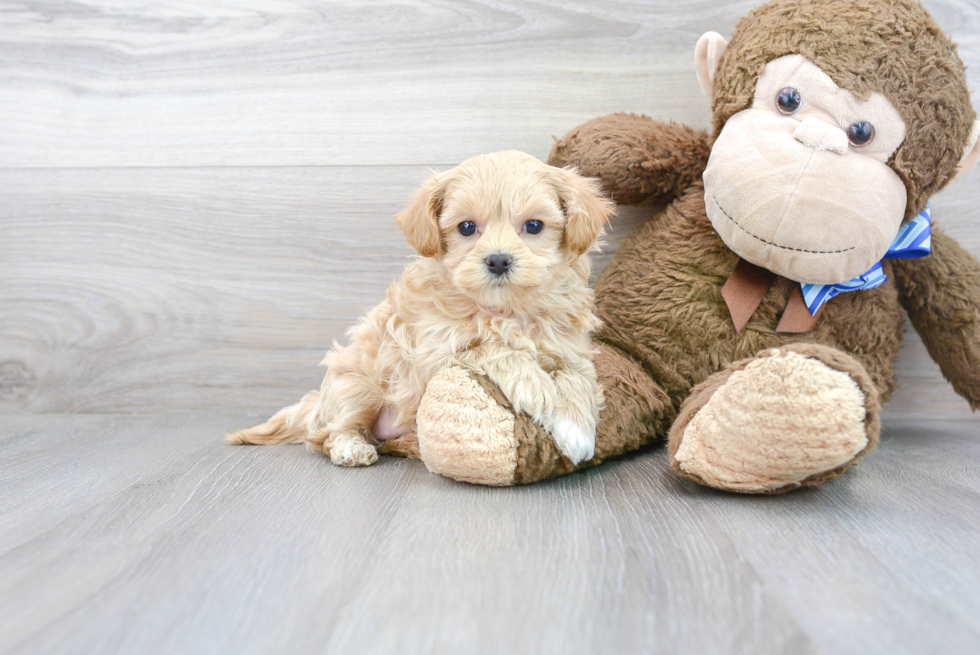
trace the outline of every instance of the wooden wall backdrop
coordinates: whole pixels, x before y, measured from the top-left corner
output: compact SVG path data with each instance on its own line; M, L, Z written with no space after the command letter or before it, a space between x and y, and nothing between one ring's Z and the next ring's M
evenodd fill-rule
M293 400L320 381L320 356L362 312L381 299L384 289L412 254L391 220L429 168L447 168L474 154L516 147L545 158L555 136L590 118L622 109L707 127L710 111L696 84L691 52L698 35L712 28L727 35L755 1L380 0L208 2L89 0L52 2L0 1L0 412L169 412L217 410L266 412ZM891 414L942 417L967 413L912 333L902 357L902 391L888 409ZM934 216L975 254L980 255L980 174L976 173L934 200ZM980 4L974 1L932 0L926 3L959 44L975 92L980 90ZM628 208L617 221L613 244L646 213Z

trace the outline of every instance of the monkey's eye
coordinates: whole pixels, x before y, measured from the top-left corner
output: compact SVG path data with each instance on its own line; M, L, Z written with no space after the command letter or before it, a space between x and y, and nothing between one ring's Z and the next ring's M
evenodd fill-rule
M532 235L540 233L543 229L544 225L542 221L534 219L527 221L524 225L524 231Z
M860 121L849 126L846 131L850 142L853 146L858 147L865 146L873 140L875 135L875 130L873 125L866 121Z
M801 94L797 89L790 87L785 87L779 91L776 101L777 108L782 114L789 115L796 113L800 108L802 101Z
M465 237L472 236L476 232L477 228L476 224L472 221L462 221L458 226L458 230L461 235Z

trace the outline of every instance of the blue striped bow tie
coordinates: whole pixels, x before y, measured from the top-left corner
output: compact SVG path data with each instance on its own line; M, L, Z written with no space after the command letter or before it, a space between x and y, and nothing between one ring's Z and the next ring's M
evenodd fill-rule
M882 264L878 262L864 274L842 283L822 285L818 284L801 284L804 301L811 315L815 316L825 302L842 293L876 288L885 282L887 278L883 271ZM900 228L898 235L888 250L883 259L911 258L920 258L929 255L931 251L931 209L928 204L925 209L909 222Z

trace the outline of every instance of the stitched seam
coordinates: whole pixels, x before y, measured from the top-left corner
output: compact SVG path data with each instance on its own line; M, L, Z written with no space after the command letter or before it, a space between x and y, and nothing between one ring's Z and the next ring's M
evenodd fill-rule
M784 210L777 224L775 232L782 223L791 205L791 203L800 183L808 168L817 150L814 147L810 152L806 162L802 168L792 190L787 198Z
M735 226L750 236L768 245L783 249L813 254L837 254L850 251L856 248L852 247L834 251L817 251L785 246L764 239L754 234L743 227L730 215L724 209L717 200L717 198L713 196L714 201L723 214L731 220Z

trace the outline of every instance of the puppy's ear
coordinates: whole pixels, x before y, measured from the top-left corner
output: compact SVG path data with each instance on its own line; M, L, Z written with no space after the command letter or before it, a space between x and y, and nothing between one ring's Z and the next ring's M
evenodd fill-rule
M438 223L449 177L445 174L432 174L427 180L413 195L407 208L396 216L396 220L403 232L409 245L424 257L437 257L440 249L440 232Z
M566 218L565 233L566 242L573 253L580 255L592 248L601 235L606 224L615 212L615 205L602 194L598 180L583 177L578 174L574 168L558 169L558 180L555 186Z

